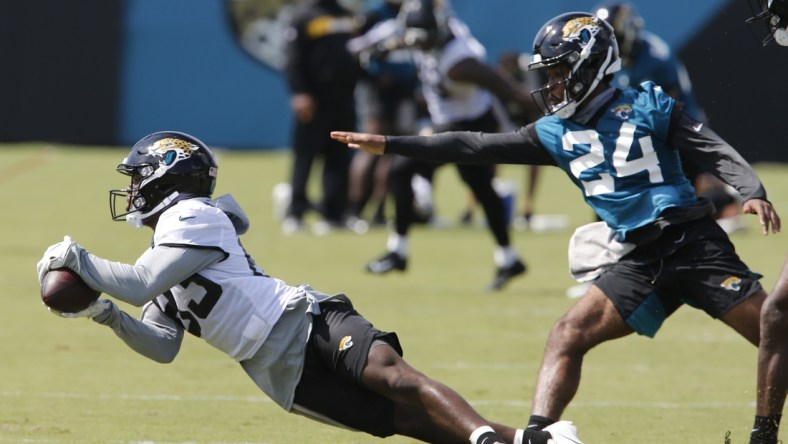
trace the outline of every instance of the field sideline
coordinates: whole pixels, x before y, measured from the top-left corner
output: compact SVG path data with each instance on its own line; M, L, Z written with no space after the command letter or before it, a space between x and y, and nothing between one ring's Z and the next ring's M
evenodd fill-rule
M151 233L110 220L107 190L127 186L127 179L113 170L128 150L124 148L89 148L26 144L0 144L0 200L7 205L0 222L3 235L0 245L0 302L0 443L358 443L379 442L377 438L325 426L286 413L261 394L236 363L198 339L188 336L175 363L161 366L128 350L108 329L85 320L58 319L40 304L34 266L46 247L68 234L91 252L110 259L131 262L147 247ZM364 274L362 264L383 251L387 231L378 228L363 236L348 234L282 236L271 214L273 185L288 179L289 153L220 151L217 195L231 192L251 217L252 228L241 240L265 271L292 284L307 282L324 292L346 292L360 311L380 328L399 333L407 359L416 367L456 389L490 419L522 427L527 420L534 383L549 326L574 303L563 294L573 283L567 272L566 246L572 229L547 233L513 231L514 242L528 263L530 272L499 294L482 291L492 276L492 240L486 229L454 227L467 195L452 166L438 170L435 205L450 226L440 230L418 227L411 237L411 257L408 273L381 277ZM633 336L598 347L587 356L580 391L564 416L576 423L584 443L721 443L729 430L734 443L747 442L754 411L756 350L724 325L695 310L685 307L669 320L654 340ZM762 236L755 217L748 216L748 230L732 235L739 254L754 270L764 274L763 285L770 291L787 252L788 234ZM544 168L536 203L537 214L567 214L573 228L591 221L591 212L571 183L556 168ZM788 165L755 165L777 210L788 219ZM500 174L522 186L525 166L501 166ZM392 438L384 442L407 443L408 439ZM138 308L121 305L136 316Z

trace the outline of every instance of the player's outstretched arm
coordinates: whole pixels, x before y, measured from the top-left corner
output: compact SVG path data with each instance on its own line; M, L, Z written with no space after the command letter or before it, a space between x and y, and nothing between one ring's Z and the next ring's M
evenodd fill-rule
M340 143L347 144L349 148L353 149L362 150L372 154L379 155L384 154L385 148L385 136L383 135L337 131L332 131L330 134L331 138L340 142Z
M757 214L764 235L768 235L770 228L773 233L778 233L781 228L781 221L779 216L771 203L765 200L756 198L745 201L742 209L744 214Z
M159 363L168 363L173 361L178 353L183 339L184 331L182 326L162 312L157 305L152 302L144 306L139 320L124 312L116 304L111 304L109 309L92 318L94 322L110 327L117 336L130 348L139 354Z

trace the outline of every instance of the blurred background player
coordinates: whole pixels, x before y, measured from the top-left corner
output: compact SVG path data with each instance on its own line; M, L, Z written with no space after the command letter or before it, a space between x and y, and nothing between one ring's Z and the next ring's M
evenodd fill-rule
M386 0L364 14L360 35L349 42L349 50L359 57L362 73L357 90L358 115L365 131L393 134L409 134L415 131L417 115L416 93L418 85L417 70L409 50L390 50L376 46L389 40L400 31L397 19L403 0ZM348 204L349 219L347 223L362 227L366 224L363 213L367 203L371 201L374 212L370 221L373 225L384 225L386 221L385 209L388 192L388 173L393 156L375 156L362 152L353 153L350 169Z
M524 183L524 194L520 211L514 221L514 227L527 227L530 221L534 211L534 203L539 176L539 166L535 165L530 165L526 167L526 175ZM530 54L526 53L520 53L513 51L506 51L499 57L498 68L506 75L529 90L531 85L528 79L528 74L522 62L530 58ZM523 107L514 107L511 109L507 109L508 116L514 128L515 129L528 123L538 118L538 115L530 115Z
M404 32L401 38L404 45L414 49L423 93L434 132L451 130L496 132L501 128L494 111L492 92L508 105L513 102L520 106L533 106L527 93L484 62L485 49L470 33L466 25L452 15L448 5L440 0L406 0L400 15ZM414 195L412 180L416 174L428 177L444 163L428 162L398 156L394 159L390 173L390 189L395 201L395 230L390 233L385 254L369 263L366 268L370 273L381 274L394 270L405 271L408 259L408 232L414 221ZM457 165L461 178L469 187L484 210L487 223L497 245L494 252L495 276L488 289L501 290L512 278L525 272L525 266L511 243L503 200L493 187L494 167L487 165Z
M773 289L766 299L761 311L761 340L759 345L757 378L756 413L750 439L750 444L777 444L779 427L788 389L788 257L787 255L782 270ZM782 46L788 46L788 0L752 0L750 3L754 16L747 20L748 25L754 26L762 44L766 45L773 41Z
M529 229L536 232L544 232L564 229L569 226L569 221L567 216L559 214L534 214L535 208L536 192L538 188L540 167L536 165L526 165L523 186L523 197L518 206L517 195L511 184L503 180L496 180L496 190L506 199L510 193L512 200L512 227L518 230ZM529 91L538 87L538 79L526 69L530 59L530 53L524 52L506 51L499 57L497 67L505 77L509 78ZM500 106L501 114L499 119L502 123L500 132L513 131L541 117L541 113L534 109L516 105L507 107ZM472 221L472 212L476 203L471 195L471 202L463 220L468 222Z
M512 223L513 228L520 230L527 229L536 232L545 232L566 229L570 224L568 216L561 214L552 214L536 213L535 204L539 180L540 166L536 165L526 165L523 186L523 197L515 207ZM506 51L499 57L498 68L506 75L512 78L526 89L530 91L539 87L538 79L533 73L528 71L527 67L530 61L531 54L527 52ZM511 123L511 130L515 130L541 117L541 113L521 107L516 106L506 108L507 115ZM504 128L504 132L510 130L509 128Z
M600 4L595 9L597 17L607 21L613 28L618 42L621 61L621 70L615 75L612 85L619 88L635 88L644 81L649 80L661 86L668 95L684 103L686 111L700 121L704 121L704 116L694 97L690 78L683 64L675 55L668 44L660 37L645 29L645 21L634 4L629 2L613 1Z
M715 208L714 218L721 227L728 233L745 230L747 226L742 216L742 199L739 193L735 189L724 183L710 173L700 173L693 171L692 167L687 164L686 171L688 175L692 180L697 194L708 199L714 204Z
M530 218L532 210L538 176L538 166L528 166L524 189L525 193L522 216L517 216L516 202L507 202L507 211L511 213L507 215L507 221L514 227L524 227ZM510 108L502 106L496 97L495 104L496 116L500 124L499 131L503 132L512 131L539 117L538 113L528 114L528 110L520 106L514 106ZM506 51L499 58L495 68L507 79L527 89L526 80L526 73L519 67L519 59L526 56L513 51ZM467 207L460 217L460 225L472 225L477 204L472 192L468 197ZM516 192L508 181L496 178L494 185L501 198L514 200Z
M289 208L282 226L283 233L290 234L303 229L305 212L315 207L323 217L314 227L316 234L322 234L334 227L343 227L346 213L350 157L344 147L325 136L332 128L341 127L351 130L356 128L356 110L353 96L359 74L358 64L347 48L347 43L357 28L357 22L353 13L339 4L338 0L302 0L294 13L290 26L286 32L287 47L285 72L291 96L290 103L294 116L294 124L292 141L293 157ZM313 164L319 157L323 165L321 185L322 200L314 206L308 197L307 186Z

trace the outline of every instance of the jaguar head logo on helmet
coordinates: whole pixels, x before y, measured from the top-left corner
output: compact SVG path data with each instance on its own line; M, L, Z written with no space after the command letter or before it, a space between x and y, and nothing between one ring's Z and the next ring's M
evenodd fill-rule
M611 80L614 73L620 70L621 64L617 42L612 27L603 20L589 13L572 12L560 15L547 22L538 32L534 40L532 60L527 69L537 71L542 78L543 86L531 92L535 101L543 110L546 115L554 114L563 119L570 118L581 104L589 98L600 84Z
M596 22L592 17L581 17L570 20L566 23L562 29L562 36L564 40L571 41L573 40L588 43L592 35L598 32L595 28L597 27Z
M181 200L196 197L210 197L214 190L218 167L215 159L209 148L203 142L187 134L173 131L155 132L144 137L133 146L130 152L117 167L118 172L131 177L129 188L110 190L110 208L113 220L118 221L125 220L133 226L138 228L153 223L164 210Z

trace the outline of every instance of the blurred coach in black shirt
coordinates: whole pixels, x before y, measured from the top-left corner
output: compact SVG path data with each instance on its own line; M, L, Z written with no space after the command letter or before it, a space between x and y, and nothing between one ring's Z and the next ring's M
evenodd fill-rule
M343 226L348 186L349 153L343 145L327 137L332 129L354 130L356 126L354 91L360 71L354 57L347 51L346 44L357 28L353 13L342 6L335 0L303 0L298 7L285 37L288 42L287 51L286 75L291 95L291 105L295 119L292 143L294 158L291 182L292 190L291 204L282 228L284 232L290 234L303 228L304 213L312 207L307 195L307 184L313 161L318 156L322 156L324 163L322 178L322 201L316 206L323 218L321 222L322 231L328 228Z

